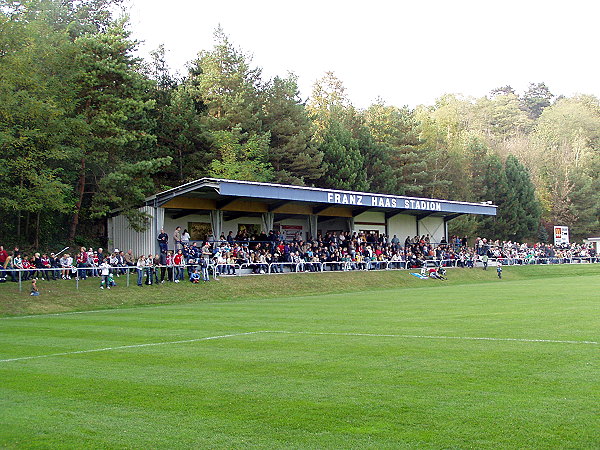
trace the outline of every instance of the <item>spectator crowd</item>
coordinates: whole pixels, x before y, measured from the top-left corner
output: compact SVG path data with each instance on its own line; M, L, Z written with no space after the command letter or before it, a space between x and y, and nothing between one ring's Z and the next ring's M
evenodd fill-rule
M186 279L192 282L207 281L220 275L237 275L242 270L255 274L268 273L338 271L421 268L430 265L441 267L474 267L481 264L486 268L489 258L504 265L519 264L554 264L576 262L599 262L593 245L575 243L558 247L542 243L532 244L476 238L472 247L468 246L468 238L452 237L448 242L444 238L438 243L431 242L429 235L407 237L402 242L395 234L392 238L372 233L328 232L312 240L302 240L298 236L290 240L274 231L251 236L244 230L234 236L232 232L212 241L190 241L188 232L177 227L171 237L162 230L158 237L159 253L146 255L134 255L132 251L95 249L82 247L75 253L25 253L16 248L9 253L0 245L0 281L33 279L58 280L97 278L101 280L100 288L109 288L115 285L115 278L131 273L137 275L138 286L171 282L178 283Z

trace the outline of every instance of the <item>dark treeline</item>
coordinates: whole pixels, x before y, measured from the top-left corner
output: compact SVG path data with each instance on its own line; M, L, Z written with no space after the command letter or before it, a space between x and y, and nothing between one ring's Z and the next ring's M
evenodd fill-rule
M203 176L273 182L477 202L490 201L500 206L497 218L469 217L452 221L456 233L514 240L547 240L549 227L555 224L571 226L574 237L587 237L600 231L600 102L593 96L554 96L543 83L533 84L520 96L509 86L492 90L488 96L475 99L446 94L433 105L414 108L390 106L380 99L364 110L353 107L341 81L330 72L316 82L307 102L301 100L295 74L266 80L247 54L232 43L222 29L216 29L214 47L200 52L183 77L173 77L162 47L153 52L150 62L135 57L136 43L131 39L126 20L112 16L122 0L27 0L19 2L0 0L0 243L37 246L103 241L105 217L112 209L124 208L133 224L144 227L144 217L136 210L145 196Z

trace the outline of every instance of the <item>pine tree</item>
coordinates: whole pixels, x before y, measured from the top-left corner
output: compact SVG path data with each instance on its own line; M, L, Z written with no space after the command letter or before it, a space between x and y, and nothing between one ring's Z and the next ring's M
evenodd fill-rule
M155 106L150 97L152 83L140 73L140 60L133 56L135 45L125 27L125 21L113 23L105 32L85 35L75 40L78 51L76 61L82 72L76 83L78 102L76 114L84 120L86 128L78 143L79 151L78 177L75 208L69 234L70 241L74 239L82 212L88 212L96 218L101 217L117 206L131 212L144 195L110 195L110 184L101 181L110 173L114 177L130 180L132 194L138 192L134 184L150 188L143 177L133 175L138 168L135 164L145 161L146 177L150 179L153 173L171 162L170 158L154 159L155 136L151 134L154 126L149 110Z
M191 67L189 77L185 80L185 84L195 103L197 110L203 110L201 126L205 129L208 137L208 149L201 149L204 155L199 159L205 159L212 154L217 160L210 163L209 173L230 177L234 174L244 179L250 177L254 180L272 181L273 173L268 159L270 135L263 125L264 113L264 90L261 80L261 68L251 67L251 58L235 47L220 27L214 32L215 44L211 51L203 51ZM262 173L254 174L247 171L247 167L254 167Z
M275 77L266 88L265 97L265 106L264 129L270 133L271 138L268 159L274 169L274 181L282 183L299 185L312 184L321 178L324 174L323 161L323 153L316 148L312 141L312 125L304 106L300 101L296 75L290 74L286 79Z
M350 190L367 190L368 186L364 166L364 161L359 148L359 141L353 138L351 132L338 121L332 119L323 133L323 140L318 148L324 154L325 173L319 182L319 187Z
M540 221L541 209L535 195L535 189L531 181L528 171L518 160L515 156L509 155L505 163L505 170L507 182L509 186L509 191L506 201L503 205L504 208L503 217L506 223L508 234L518 240L536 235Z

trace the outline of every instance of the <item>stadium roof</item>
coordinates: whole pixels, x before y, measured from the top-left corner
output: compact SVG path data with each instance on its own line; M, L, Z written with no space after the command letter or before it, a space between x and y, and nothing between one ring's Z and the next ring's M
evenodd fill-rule
M350 210L354 216L369 210L386 212L391 215L404 214L419 216L440 216L449 219L463 214L496 215L497 206L490 203L473 203L434 199L340 190L244 181L209 178L202 178L146 198L147 206L161 206L178 197L195 198L214 200L217 209L226 208L227 203L242 199L259 201L268 205L269 210L274 210L285 204L300 204L313 207L313 214L317 214L327 208L342 207Z

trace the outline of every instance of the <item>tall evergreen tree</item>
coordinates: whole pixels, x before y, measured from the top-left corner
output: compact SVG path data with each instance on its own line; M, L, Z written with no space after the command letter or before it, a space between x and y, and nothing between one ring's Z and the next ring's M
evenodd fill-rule
M328 72L325 76L314 83L312 95L307 105L307 109L315 127L313 138L314 145L323 153L323 158L325 173L317 183L321 187L357 190L367 190L369 186L365 165L365 160L360 148L361 142L361 120L356 111L349 101L342 82L332 72Z
M506 210L505 206L509 196L510 187L503 164L499 157L495 155L490 155L485 158L483 168L480 198L485 201L491 201L498 206L497 216L488 216L482 217L480 224L479 233L482 237L506 239L510 234L509 229L505 215L510 212Z
M212 140L210 151L214 154L218 161L213 164L212 172L224 174L240 174L247 173L245 167L249 164L265 171L255 176L264 181L271 181L274 176L268 160L270 133L264 130L263 121L264 90L261 80L261 69L251 66L251 58L233 45L222 29L218 28L215 32L215 44L213 50L200 52L198 58L191 67L190 73L185 83L194 97L194 101L204 109L203 122ZM230 151L232 146L240 150L234 152ZM228 164L234 165L228 168L223 166Z
M300 100L296 76L291 74L286 78L275 77L266 88L265 97L265 107L264 128L269 131L271 138L268 159L274 169L274 181L284 183L301 185L314 183L324 175L323 158L323 153L317 149L312 140L312 125L304 105Z
M399 108L385 105L382 101L370 106L365 112L365 120L375 141L383 145L386 150L386 163L392 172L392 176L395 181L394 192L401 195L423 195L434 175L433 168L427 169L427 151L419 137L419 128L413 113L406 108Z
M508 195L503 205L502 217L506 225L506 233L510 236L517 240L522 240L523 238L536 236L540 221L541 209L538 201L535 195L535 189L526 168L513 155L509 155L505 163L505 168L506 178L509 188Z
M149 110L155 106L150 97L152 85L140 72L140 60L133 56L135 44L131 39L123 21L115 23L102 33L85 35L75 40L79 52L75 60L81 69L81 75L77 81L78 103L76 113L85 121L86 131L81 137L75 208L69 234L70 241L74 239L82 212L87 211L95 217L101 217L116 207L124 208L132 222L139 222L142 218L135 207L144 199L144 187L151 191L147 181L154 173L171 162L170 158L153 158L155 138L151 133L153 125ZM109 173L113 180L120 179L121 183L110 183L102 181ZM122 190L116 192L118 185Z
M359 141L352 137L351 131L344 127L341 122L331 119L323 134L323 139L319 146L319 150L323 152L325 167L325 173L319 182L319 187L352 190L367 190L368 186L364 164L364 159L359 148Z
M522 109L527 112L530 119L537 119L541 115L544 109L551 105L552 100L554 96L549 89L544 83L530 83L528 90L524 94L521 99Z

